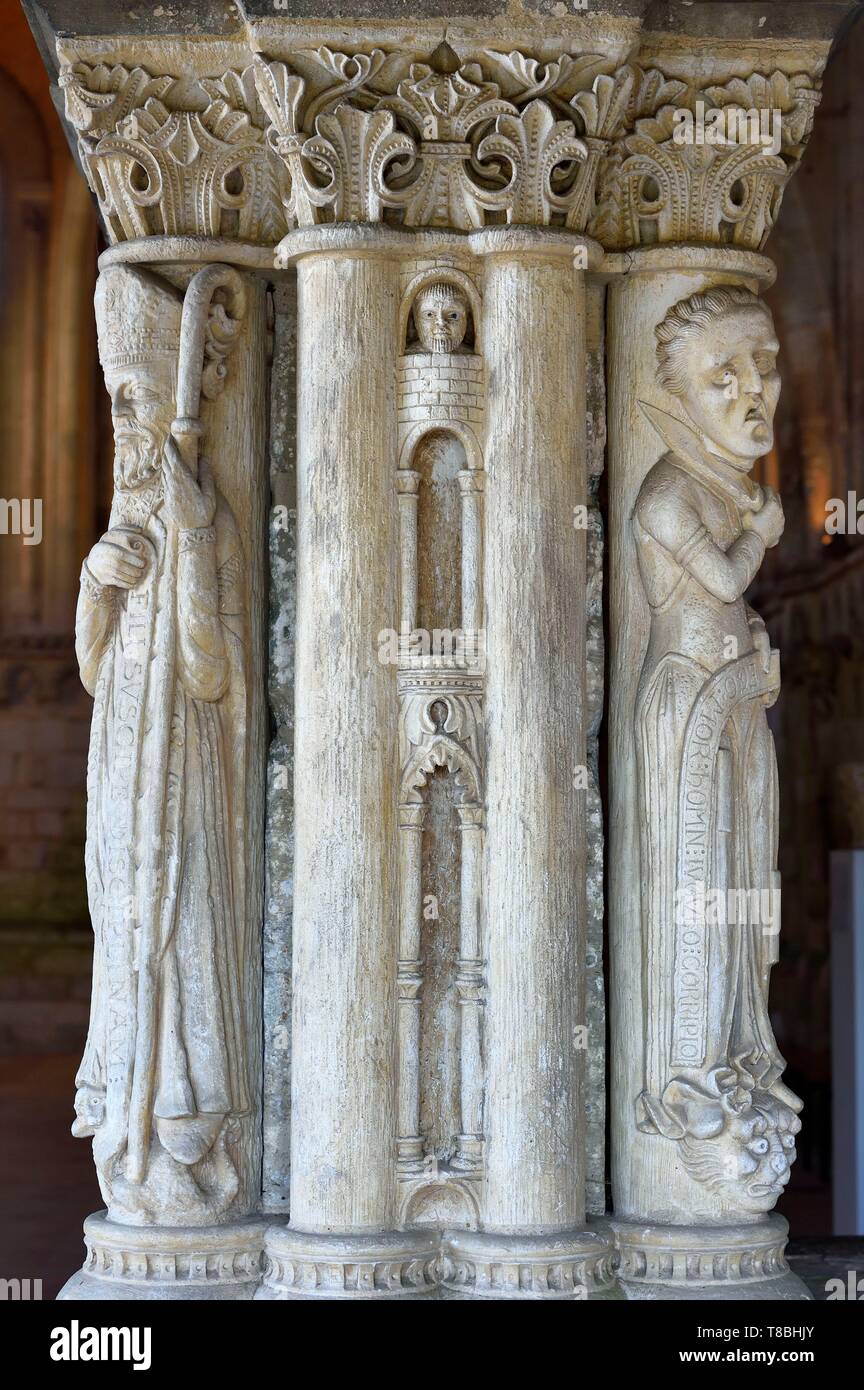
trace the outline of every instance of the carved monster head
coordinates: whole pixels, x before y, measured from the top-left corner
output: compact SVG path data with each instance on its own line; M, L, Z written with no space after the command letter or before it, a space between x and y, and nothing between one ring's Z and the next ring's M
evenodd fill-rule
M731 1094L722 1104L722 1128L711 1138L697 1138L689 1134L681 1144L683 1163L689 1175L722 1195L737 1211L756 1212L770 1211L789 1180L790 1170L795 1159L795 1137L801 1126L799 1118L789 1107L763 1091L755 1091L746 1102L736 1103Z
M659 383L678 398L694 426L701 433L709 449L743 472L749 470L755 460L770 450L773 444L773 420L781 387L776 362L779 346L769 309L756 295L740 287L719 287L677 302L656 329Z
M422 350L432 353L451 353L457 351L461 346L467 330L469 313L469 302L464 292L455 285L445 282L435 282L424 287L418 294L412 310L417 334Z
M111 403L115 443L114 479L117 490L133 491L149 483L160 471L163 451L175 413L175 388L183 301L173 288L150 274L125 267L111 267L99 276L95 299L100 358Z

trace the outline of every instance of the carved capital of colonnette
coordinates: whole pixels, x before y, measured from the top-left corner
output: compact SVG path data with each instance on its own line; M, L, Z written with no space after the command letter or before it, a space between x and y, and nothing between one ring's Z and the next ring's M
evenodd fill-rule
M151 236L215 236L273 246L288 230L337 222L381 222L392 226L473 231L494 223L557 227L594 236L608 251L682 241L760 249L774 224L786 184L800 161L819 99L818 73L769 71L696 85L633 62L617 67L595 54L564 54L544 65L526 53L485 50L483 60L460 64L453 50L442 44L427 63L411 63L381 48L350 54L323 47L274 62L261 57L217 77L183 78L155 74L142 66L66 61L60 71L67 119L77 133L81 160L113 243Z

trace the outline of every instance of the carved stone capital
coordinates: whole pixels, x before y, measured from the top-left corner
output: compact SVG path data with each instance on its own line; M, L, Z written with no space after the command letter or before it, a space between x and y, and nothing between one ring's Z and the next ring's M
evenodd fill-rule
M776 70L697 84L633 62L617 67L599 54L565 54L544 63L527 53L485 50L481 61L463 62L443 43L425 64L401 61L398 52L342 53L324 46L271 61L261 57L217 77L181 78L151 73L145 66L68 61L59 72L68 120L77 132L81 159L113 241L156 235L231 236L243 241L274 244L288 229L337 222L385 222L398 226L476 230L492 222L589 230L608 250L682 241L761 248L775 221L785 186L803 154L819 99L817 75Z
M608 250L668 243L729 244L752 250L762 249L776 219L787 182L800 163L820 97L818 80L805 72L789 76L779 71L699 87L665 77L658 69L628 69L625 127L611 144L600 174L597 209L589 230Z
M265 117L258 101L251 67L239 72L230 69L217 79L186 80L152 75L142 67L74 62L61 67L59 82L64 94L67 120L77 133L82 166L96 198L111 242L161 235L223 236L263 243L274 243L291 224L286 215L287 182L282 163L266 140Z

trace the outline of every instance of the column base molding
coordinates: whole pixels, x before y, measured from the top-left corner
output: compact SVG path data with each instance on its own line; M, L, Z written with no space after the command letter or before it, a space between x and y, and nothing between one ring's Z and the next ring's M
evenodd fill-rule
M789 1270L785 1255L789 1224L776 1213L756 1223L726 1227L653 1225L610 1218L602 1223L614 1240L617 1253L617 1275L627 1300L759 1301L764 1300L799 1301L813 1298L803 1282Z
M573 1232L537 1236L476 1232L448 1232L442 1240L441 1298L451 1300L515 1300L592 1301L619 1298L613 1272L613 1250L608 1238L593 1232Z
M352 1234L315 1234L294 1230L286 1226L271 1225L267 1231L265 1247L265 1279L255 1296L257 1300L284 1301L319 1299L330 1300L428 1300L437 1298L439 1238L436 1232L409 1231L366 1235Z
M104 1211L89 1216L84 1222L84 1238L87 1252L83 1268L69 1279L58 1295L58 1301L251 1300L261 1280L264 1239L268 1224L260 1218L251 1218L216 1227L133 1227L109 1221Z

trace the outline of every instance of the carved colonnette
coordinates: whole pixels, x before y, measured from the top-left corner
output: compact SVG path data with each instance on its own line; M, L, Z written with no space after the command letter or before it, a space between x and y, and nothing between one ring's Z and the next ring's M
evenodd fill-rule
M646 253L633 278L614 292L609 334L619 373L612 376L610 420L610 519L613 530L611 758L614 854L621 868L612 886L612 1018L629 1020L613 1055L613 1223L623 1260L620 1276L630 1297L805 1298L782 1258L785 1222L765 1217L788 1179L800 1104L780 1080L783 1068L767 1015L768 984L779 933L776 772L765 710L778 696L779 660L743 593L782 531L782 509L775 493L750 481L752 462L771 446L773 413L779 391L774 325L754 291L770 276L770 264L748 252L663 249ZM640 916L634 925L632 882L640 881ZM715 1287L743 1280L739 1294L719 1294ZM737 1254L735 1263L718 1259L726 1241ZM660 458L652 437L668 447Z
M654 41L640 54L638 24L567 23L508 45L469 25L449 42L381 26L356 40L272 18L217 46L60 43L62 89L84 168L120 260L165 267L185 286L183 265L216 258L298 284L298 439L294 905L290 1225L270 1225L261 1298L589 1298L610 1296L614 1240L628 1295L783 1282L781 1224L764 1221L775 1179L746 1208L726 1161L747 1148L759 1173L798 1126L764 1015L771 952L752 933L731 945L670 924L666 906L702 841L661 808L690 803L681 761L716 790L711 852L734 887L772 885L771 827L748 803L771 780L764 704L777 693L776 663L762 663L758 624L741 624L739 665L725 673L663 641L649 570L664 542L634 519L638 494L658 454L641 402L671 413L655 374L655 329L674 306L722 283L756 288L771 272L758 255L810 132L826 45L751 44L752 73L727 45L716 59ZM602 530L595 502L603 439L586 440L586 412L602 436L602 392L586 399L586 364L602 355L603 285L609 283L610 439L613 1066L616 1218L608 1232L584 1231L586 1178L593 1213L602 1212L602 1058L583 1056L601 1032L602 840L597 735L602 709ZM706 530L723 552L768 500L745 489ZM720 144L679 137L716 113L734 117L738 134ZM771 149L748 136L750 107L780 112ZM680 472L704 479L705 447L677 436ZM718 728L687 760L690 712L710 714ZM282 1120L267 1131L282 1173L289 1136ZM748 834L758 872L728 868ZM463 637L442 654L427 640L437 630ZM381 630L396 634L395 658L382 660ZM282 749L287 731L282 690L275 697ZM749 805L739 831L731 785ZM217 1027L204 1051L221 1054Z
M254 546L264 510L256 465L264 440L261 412L249 407L264 380L263 290L223 263L176 270L171 279L117 263L104 266L95 294L100 353L112 410L115 437L114 496L109 528L82 566L75 641L83 683L95 700L88 771L87 883L95 938L90 1030L77 1081L75 1134L91 1136L107 1217L88 1226L88 1262L62 1293L65 1298L104 1296L118 1264L104 1253L126 1240L129 1227L148 1230L154 1261L143 1296L160 1284L159 1269L186 1257L195 1227L205 1232L216 1263L207 1276L220 1297L250 1297L255 1283L234 1276L231 1251L257 1234L259 1264L260 1058L252 1043L260 1010L257 962L260 950L261 609L263 559Z

